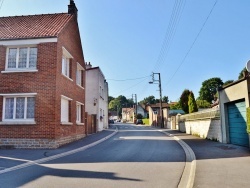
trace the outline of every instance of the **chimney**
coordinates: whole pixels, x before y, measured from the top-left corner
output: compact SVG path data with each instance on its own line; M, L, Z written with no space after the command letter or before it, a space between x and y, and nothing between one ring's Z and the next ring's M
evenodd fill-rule
M86 67L85 65L86 69L91 69L92 67L91 63L89 62L88 64L86 61Z
M74 2L74 0L70 0L70 4L68 6L68 14L71 14L76 16L77 19L78 10Z

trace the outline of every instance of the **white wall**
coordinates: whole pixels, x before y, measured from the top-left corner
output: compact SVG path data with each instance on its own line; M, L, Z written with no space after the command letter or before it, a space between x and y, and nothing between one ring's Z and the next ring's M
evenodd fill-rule
M191 121L179 122L179 129L181 132L185 132L188 134L194 135L198 136L202 138L208 138L206 139L216 140L220 142L222 142L222 135L221 128L221 124L219 119L208 119L204 120L199 120Z
M228 125L227 116L227 103L235 101L242 99L245 100L246 104L246 108L250 107L249 106L248 86L248 82L247 80L243 80L229 87L224 88L223 90L219 91L219 95L221 115L222 134L222 141L223 143L227 143L229 138L228 137L228 130L227 123Z
M86 111L90 114L96 114L97 116L97 130L101 132L104 128L108 128L108 85L106 81L105 83L105 78L99 67L95 67L86 70L86 102L85 100L86 107ZM101 121L100 116L103 116L102 120Z

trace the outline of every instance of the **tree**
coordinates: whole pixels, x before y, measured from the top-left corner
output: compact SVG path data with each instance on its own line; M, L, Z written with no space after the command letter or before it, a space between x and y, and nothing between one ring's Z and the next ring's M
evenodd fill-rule
M150 104L155 104L156 103L155 100L156 100L154 96L150 96L145 98L141 101L140 102L140 103L145 105Z
M223 86L226 86L234 82L234 80L226 80L228 81L224 82Z
M162 98L162 102L167 103L169 102L168 97L169 96L165 96Z
M248 71L247 70L245 66L243 69L239 74L238 79L240 79L244 77L244 72Z
M115 98L109 102L109 110L116 111L118 111L118 115L121 116L121 114L122 108L126 108L133 107L133 103L132 99L128 99L124 96L121 95L119 96L116 98Z
M185 113L189 113L188 100L188 99L190 92L188 89L185 89L182 94L180 98L180 101L179 102L182 109Z
M189 94L188 101L189 113L197 112L198 110L197 105L195 100L194 95L192 91L191 90Z
M182 109L180 103L178 102L175 104L170 104L170 110L178 110Z
M108 103L111 103L109 102L115 99L115 98L111 96L108 96Z
M142 114L138 113L136 116L137 119L143 119L143 118Z
M199 95L199 99L201 100L205 100L209 102L210 104L214 98L214 94L216 94L217 90L217 88L222 86L223 85L223 81L219 78L217 77L213 77L215 78L211 78L202 82L202 87L200 88Z
M198 109L201 108L210 108L211 104L205 100L198 100L200 99L196 100L196 102Z

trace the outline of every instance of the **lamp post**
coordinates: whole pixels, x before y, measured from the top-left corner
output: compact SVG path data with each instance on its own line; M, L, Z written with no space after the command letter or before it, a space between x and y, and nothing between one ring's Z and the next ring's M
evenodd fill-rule
M154 82L158 82L159 89L160 95L160 110L161 124L161 128L164 128L164 120L163 116L162 101L162 95L161 82L161 78L160 73L153 73L152 76L152 81L149 82L149 84L153 84ZM154 77L155 74L159 75L158 76L158 80L155 80Z

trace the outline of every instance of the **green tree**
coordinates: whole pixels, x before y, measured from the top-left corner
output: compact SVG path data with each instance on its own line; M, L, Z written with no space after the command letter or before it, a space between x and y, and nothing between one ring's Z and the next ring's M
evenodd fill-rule
M124 96L121 95L119 96L116 98L115 98L109 102L109 110L116 111L118 111L118 115L121 116L121 114L122 108L126 108L133 107L133 103L132 99L128 99Z
M181 108L185 113L189 113L188 99L189 97L190 91L187 89L185 89L182 94L180 98L180 101L179 101Z
M163 96L162 101L162 102L167 103L169 102L168 96Z
M155 97L151 95L151 96L144 98L142 101L138 102L145 105L150 104L155 104L156 102L156 101Z
M223 86L226 86L234 82L234 80L228 80L224 82Z
M196 102L198 109L203 108L210 108L211 104L205 100L201 100L197 99Z
M178 102L175 104L170 104L170 109L173 110L178 110L182 109L180 103Z
M223 85L223 81L219 78L217 77L213 77L215 78L211 78L202 82L202 87L200 88L199 95L199 99L201 100L205 100L209 102L210 104L214 98L214 94L216 94L217 90L217 88L222 86Z
M138 113L136 116L137 119L143 119L143 118L142 114Z
M238 79L240 79L244 77L244 72L247 72L247 70L245 66L243 69L239 74Z
M194 95L192 91L191 90L188 98L188 101L189 113L197 112L198 110L197 105L195 100Z
M115 99L115 98L111 96L108 96L108 103L111 103L109 102Z

